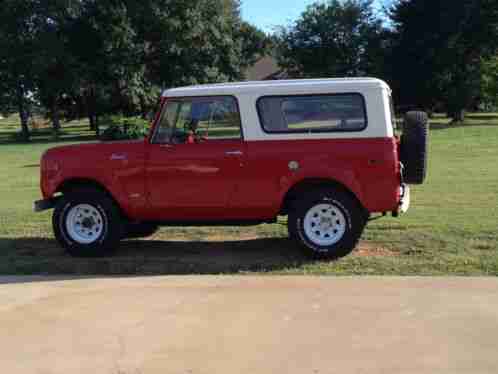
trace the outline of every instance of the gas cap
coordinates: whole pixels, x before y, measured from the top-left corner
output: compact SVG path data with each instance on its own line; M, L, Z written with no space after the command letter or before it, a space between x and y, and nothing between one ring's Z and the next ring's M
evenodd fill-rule
M289 169L289 170L293 171L297 171L298 170L300 166L298 162L296 161L290 161L288 165Z

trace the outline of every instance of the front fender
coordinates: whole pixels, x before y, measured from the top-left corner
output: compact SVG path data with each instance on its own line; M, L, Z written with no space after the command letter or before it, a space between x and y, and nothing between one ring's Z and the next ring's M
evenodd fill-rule
M110 173L107 175L95 175L94 170L81 170L66 173L51 181L48 185L49 189L44 194L44 198L48 199L53 197L55 193L62 192L65 186L72 183L84 185L86 184L95 185L106 191L117 203L124 213L130 216L133 214L133 207L130 205L123 187L118 178L116 178L114 173Z
M144 169L145 155L145 141L132 141L101 143L88 143L58 147L52 149L44 153L41 162L41 187L44 198L49 199L62 189L66 183L87 183L97 185L109 193L129 217L133 218L138 210L143 208L146 202Z

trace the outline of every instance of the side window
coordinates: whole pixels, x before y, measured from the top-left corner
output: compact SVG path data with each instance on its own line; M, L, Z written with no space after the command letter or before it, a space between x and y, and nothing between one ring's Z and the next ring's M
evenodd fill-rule
M180 103L180 107L178 113L178 117L176 123L176 129L180 130L181 129L185 128L189 123L191 119L192 103L193 102L187 101L183 101Z
M208 101L196 103L197 107L196 115L199 120L198 133L206 139L208 140L219 139L241 139L242 137L240 116L236 100L231 97L224 97L222 98L213 98L208 100Z
M271 133L309 133L351 131L360 131L366 128L367 122L365 103L363 97L359 94L337 94L335 95L323 95L264 97L258 100L258 111L264 131Z

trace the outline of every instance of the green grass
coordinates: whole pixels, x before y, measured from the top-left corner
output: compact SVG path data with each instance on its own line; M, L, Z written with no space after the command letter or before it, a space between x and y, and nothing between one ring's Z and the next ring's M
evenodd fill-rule
M39 132L32 144L13 144L8 142L13 132L18 131L18 118L10 118L0 121L0 225L0 273L5 274L223 274L240 273L321 274L471 275L498 275L498 115L469 115L465 124L457 127L448 126L448 119L438 116L433 120L431 135L429 180L425 185L413 188L412 209L400 219L388 218L370 222L359 249L353 255L336 262L308 262L286 237L285 219L280 220L278 224L253 227L201 228L165 228L149 240L126 241L115 257L99 259L76 259L66 256L53 240L50 221L51 212L36 214L31 212L32 201L39 198L39 159L42 152L53 146L77 139L92 139L93 135L85 122L71 123L63 126L64 137L60 143L52 143L49 130Z

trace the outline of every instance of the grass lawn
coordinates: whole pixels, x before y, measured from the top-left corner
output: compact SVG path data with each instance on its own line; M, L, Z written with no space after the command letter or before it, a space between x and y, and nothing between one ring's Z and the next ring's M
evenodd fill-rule
M498 275L498 115L469 115L465 126L450 127L446 118L436 117L432 123L429 182L413 189L411 211L399 219L387 218L371 222L364 235L364 239L353 255L336 262L308 262L286 237L285 219L280 220L278 224L253 227L203 228L165 228L148 240L126 241L115 257L99 259L76 259L66 256L53 240L50 221L51 212L36 214L31 211L32 201L39 198L39 158L43 151L58 144L70 141L92 140L93 136L85 122L64 124L62 140L58 143L52 142L48 131L40 131L32 144L13 144L9 142L13 132L18 130L18 117L0 120L0 233L0 274L167 274L271 273L294 274L370 274L427 275L450 274L475 275Z

